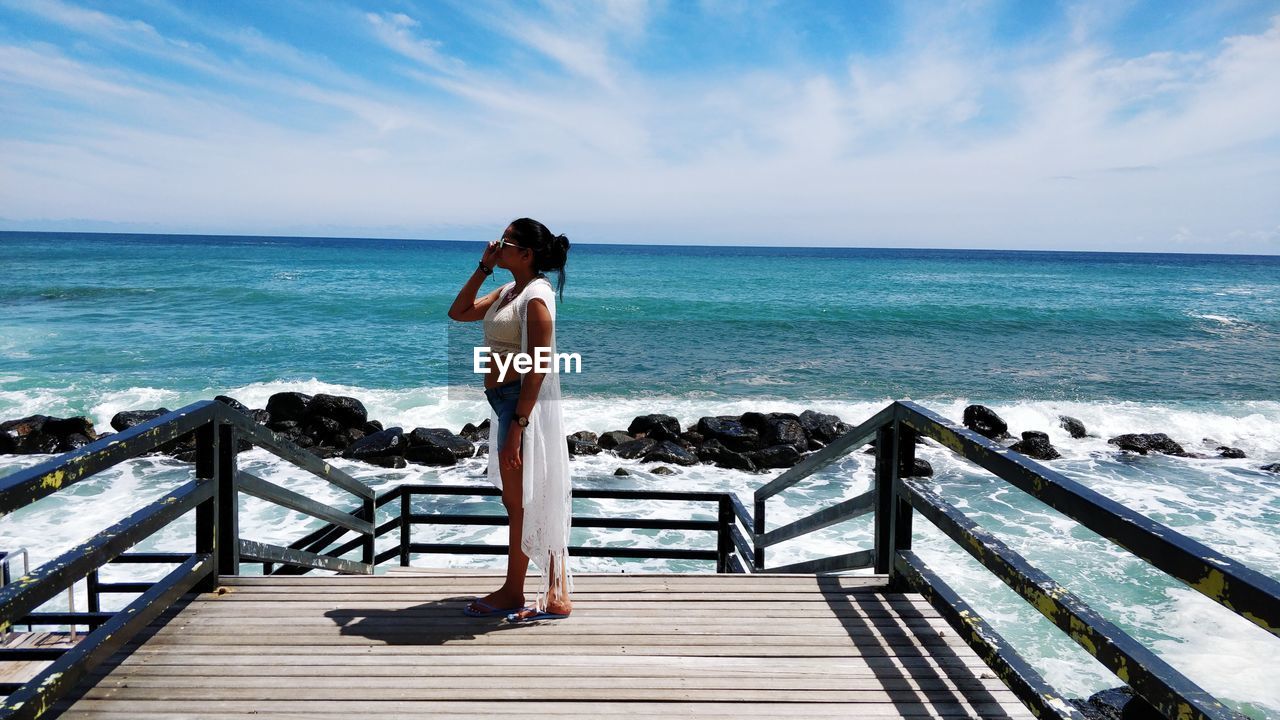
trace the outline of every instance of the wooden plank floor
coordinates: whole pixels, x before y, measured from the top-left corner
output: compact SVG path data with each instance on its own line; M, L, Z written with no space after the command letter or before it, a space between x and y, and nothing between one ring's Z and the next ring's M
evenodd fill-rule
M220 592L195 596L166 615L58 708L62 718L338 718L404 718L697 717L1030 718L1023 706L917 595L881 594L883 577L820 577L797 575L580 575L576 580L575 611L570 619L516 627L500 619L473 619L460 614L465 602L502 582L496 574L395 573L371 577L226 578Z

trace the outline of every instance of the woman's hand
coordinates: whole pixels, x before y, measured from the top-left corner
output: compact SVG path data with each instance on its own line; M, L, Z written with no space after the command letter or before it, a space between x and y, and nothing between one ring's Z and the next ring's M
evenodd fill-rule
M487 267L491 269L495 268L500 251L498 250L496 241L490 241L482 254L481 262Z
M523 430L518 424L512 423L499 455L500 468L518 470L522 468L521 448L522 444Z

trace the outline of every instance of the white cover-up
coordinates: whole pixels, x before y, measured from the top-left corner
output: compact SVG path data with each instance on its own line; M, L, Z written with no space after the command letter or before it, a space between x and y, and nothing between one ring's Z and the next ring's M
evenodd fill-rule
M555 293L545 277L537 277L529 283L511 303L515 304L521 327L521 351L533 356L528 337L527 316L528 302L535 298L543 300L554 323L550 340L551 366L541 385L537 399L522 437L523 489L523 520L521 548L540 571L540 587L536 605L539 611L544 611L553 579L549 571L553 565L566 592L572 592L572 575L569 570L567 547L570 532L572 491L566 435L563 429L559 376L555 361L556 345L554 325L556 314ZM498 417L491 407L490 421L488 477L497 488L503 488L498 461ZM498 297L502 297L515 284L513 280L502 287Z

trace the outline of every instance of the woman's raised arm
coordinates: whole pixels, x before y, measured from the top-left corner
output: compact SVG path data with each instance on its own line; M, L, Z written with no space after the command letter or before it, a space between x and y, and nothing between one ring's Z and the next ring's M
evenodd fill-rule
M480 287L488 276L478 265L457 295L448 312L448 317L453 320L465 322L478 321L483 319L489 307L498 298L498 288L476 301L476 295ZM480 263L489 268L491 273L497 258L496 243L491 242L484 251Z

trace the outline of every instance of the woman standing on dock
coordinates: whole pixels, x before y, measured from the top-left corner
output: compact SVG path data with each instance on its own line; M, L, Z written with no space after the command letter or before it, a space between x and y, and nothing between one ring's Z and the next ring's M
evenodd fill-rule
M459 321L483 320L485 343L489 348L489 368L484 380L485 394L491 406L488 473L491 481L502 490L502 501L509 517L509 547L506 580L501 588L470 603L464 611L468 616L505 616L514 621L564 618L570 613L572 584L567 551L571 512L571 487L568 452L561 413L559 377L555 365L555 293L543 272L559 271L558 288L562 296L569 240L563 235L555 236L541 223L526 217L511 222L498 241L489 243L479 263L449 309L449 318ZM514 280L477 300L476 293L495 266L510 270ZM525 607L524 582L530 559L541 571L540 589L534 607ZM516 372L513 360L521 353L534 360L541 355L553 359L549 367L536 366L522 374Z

